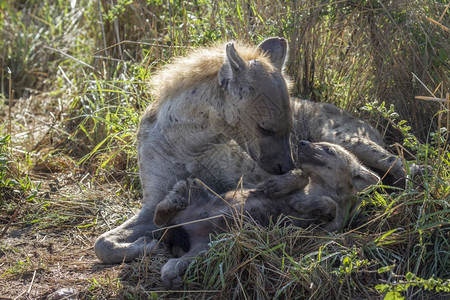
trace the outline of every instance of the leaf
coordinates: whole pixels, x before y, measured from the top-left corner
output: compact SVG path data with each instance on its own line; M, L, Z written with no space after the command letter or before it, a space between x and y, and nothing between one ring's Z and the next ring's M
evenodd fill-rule
M384 300L404 300L404 298L399 292L395 291L391 291L385 294L387 295L384 296Z
M377 270L377 271L379 274L388 272L392 270L395 266L396 265L390 265L388 266L382 267Z

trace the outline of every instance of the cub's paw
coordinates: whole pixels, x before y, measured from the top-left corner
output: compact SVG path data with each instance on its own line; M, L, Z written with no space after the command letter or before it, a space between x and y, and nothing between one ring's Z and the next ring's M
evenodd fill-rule
M309 180L307 176L300 170L294 170L285 174L273 177L267 180L261 184L257 187L259 190L263 190L266 195L273 198L280 197L285 195L291 192L302 189L308 184Z

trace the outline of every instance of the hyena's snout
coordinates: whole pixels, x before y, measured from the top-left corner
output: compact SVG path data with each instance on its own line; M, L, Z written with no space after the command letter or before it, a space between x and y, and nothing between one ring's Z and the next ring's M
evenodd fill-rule
M284 174L290 171L295 168L295 165L292 157L289 139L280 143L266 144L261 156L259 160L259 166L267 172L274 175L279 175Z

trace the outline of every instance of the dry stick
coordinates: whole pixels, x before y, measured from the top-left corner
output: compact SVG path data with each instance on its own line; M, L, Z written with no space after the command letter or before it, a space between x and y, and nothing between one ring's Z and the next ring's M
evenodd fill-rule
M120 42L119 24L118 18L115 18L113 22L114 26L114 34L115 32L117 42ZM121 45L119 45L118 48L120 57L122 61L124 60L123 53ZM112 0L111 1L111 5L114 6L114 4Z
M4 95L4 68L2 67L1 69L1 73L0 88L1 95Z
M12 103L12 73L8 66L7 70L9 75L8 74L9 80L9 121L8 134L11 135L12 127L12 119L11 115Z
M447 149L449 143L450 137L450 93L447 93L446 96L447 103L447 107L446 116L447 114L446 127L447 131L446 132L446 138L444 142L444 149L443 153L445 153L445 149Z
M46 46L43 46L43 48L53 51L57 52L85 66L90 68L90 69L94 70L95 68L87 63L66 53L62 51L61 50Z
M172 0L169 0L169 19L170 37L170 43L171 47L169 49L169 56L172 57L173 53L173 43L174 45L173 39L173 35L172 12Z
M98 7L100 20L102 36L104 47L105 56L108 56L108 53L106 43L105 33L103 20L102 16L100 0L98 0Z
M434 24L438 26L443 30L447 32L449 32L450 31L449 28L433 19L429 17L426 17L427 20Z
M414 98L418 100L432 101L435 102L442 103L446 102L446 99L442 98L431 97L425 96L415 96Z
M93 52L92 55L95 55L101 52L118 46L124 44L132 44L148 46L154 47L165 48L186 48L188 49L193 47L181 45L174 45L172 46L159 44L157 43L153 43L137 41L125 40L123 40L119 42L100 50Z
M31 291L31 289L33 285L35 279L36 271L35 269L33 275L32 280L29 287L27 291L27 293L28 295Z
M60 111L57 116L58 117L54 118L53 122L48 129L42 138L31 148L30 152L37 150L41 145L41 144L55 126L57 122L61 115L61 111Z
M6 225L3 229L0 235L0 240L4 237L8 229L15 220L16 219L20 209L20 208L21 207L17 208Z

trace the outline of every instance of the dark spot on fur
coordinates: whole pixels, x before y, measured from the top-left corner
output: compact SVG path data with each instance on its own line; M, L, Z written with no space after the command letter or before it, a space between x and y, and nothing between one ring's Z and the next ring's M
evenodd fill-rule
M332 125L334 126L331 128L335 129L341 126L341 124L340 123L336 123Z
M191 93L193 95L195 95L197 93L197 89L195 88L194 88Z
M335 134L335 136L340 136L342 133L343 132L337 131Z
M223 90L227 90L228 88L228 86L230 79L226 78L222 78L224 79L220 82L220 86Z
M393 162L396 160L396 157L392 157L394 156L390 157L389 156L388 161L392 163Z
M204 211L200 213L200 218L207 218L209 215L209 213L205 211Z

